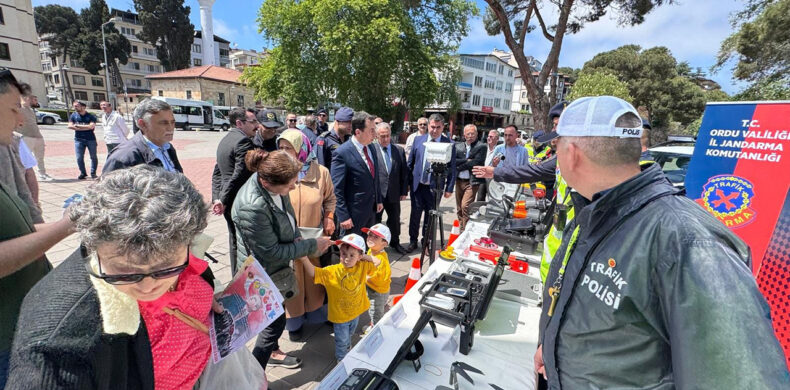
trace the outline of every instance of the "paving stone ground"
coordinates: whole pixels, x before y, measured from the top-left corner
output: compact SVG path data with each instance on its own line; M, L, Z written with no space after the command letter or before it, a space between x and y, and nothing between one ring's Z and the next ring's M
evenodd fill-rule
M46 143L45 161L48 174L54 177L54 181L40 182L40 199L45 220L49 222L57 220L62 214L63 200L75 193L83 193L92 180L76 180L79 174L74 153L73 132L62 123L40 127ZM299 369L291 370L276 368L266 369L271 389L314 389L320 381L335 365L332 327L324 324L305 325L302 341L291 342L286 333L280 340L281 349L303 359L303 364ZM225 133L207 131L195 132L176 131L173 143L186 176L192 181L207 201L211 199L211 176L215 162L216 147ZM208 252L219 261L210 265L221 284L229 282L232 276L229 264L227 230L225 220L220 216L211 215L205 232L215 239ZM393 251L389 251L392 268L392 294L402 293L407 278L412 258L420 254L415 252L403 257ZM68 257L79 245L78 236L72 235L47 251L48 257L55 267ZM444 231L448 232L455 216L454 197L442 200L440 208L443 212ZM410 204L408 199L401 203L401 243L408 243L408 223ZM97 126L96 134L98 141L99 175L106 157L107 148L102 141L102 130ZM367 314L363 314L354 342L359 340L362 327L369 321ZM90 160L86 153L86 167L90 167Z

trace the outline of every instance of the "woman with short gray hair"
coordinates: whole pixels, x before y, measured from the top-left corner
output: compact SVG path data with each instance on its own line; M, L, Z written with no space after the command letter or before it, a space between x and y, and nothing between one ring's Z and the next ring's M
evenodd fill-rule
M209 360L211 348L207 331L213 299L213 277L207 263L191 255L189 248L192 238L206 227L208 206L188 179L180 174L145 165L141 165L107 174L89 188L83 200L68 210L85 247L73 254L35 286L24 300L12 352L8 389L177 389L192 388Z

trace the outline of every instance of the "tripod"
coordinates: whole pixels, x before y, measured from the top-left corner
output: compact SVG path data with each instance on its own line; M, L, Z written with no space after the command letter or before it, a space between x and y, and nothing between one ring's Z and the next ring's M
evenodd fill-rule
M434 209L428 212L428 217L427 227L425 231L428 232L428 236L423 238L420 262L420 266L422 270L427 250L429 254L429 266L433 263L436 258L436 253L444 244L443 222L439 208L443 192L441 187L444 183L447 175L447 165L440 163L431 163L430 174L435 175L437 187L431 190L434 195ZM439 230L441 246L437 248L436 233L437 229Z

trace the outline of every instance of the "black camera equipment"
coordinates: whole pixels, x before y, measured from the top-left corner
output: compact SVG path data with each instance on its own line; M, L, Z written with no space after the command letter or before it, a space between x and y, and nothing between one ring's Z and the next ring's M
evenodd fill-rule
M439 208L443 193L443 187L440 186L445 182L447 174L448 167L446 163L432 162L430 168L431 175L435 175L436 188L432 189L434 197L434 209L429 211L428 215L427 230L428 236L423 238L420 260L421 269L424 263L424 259L427 252L429 257L429 265L435 261L437 251L441 249L444 245L443 221ZM436 237L437 229L440 235L440 242L437 247ZM435 182L432 178L431 183Z

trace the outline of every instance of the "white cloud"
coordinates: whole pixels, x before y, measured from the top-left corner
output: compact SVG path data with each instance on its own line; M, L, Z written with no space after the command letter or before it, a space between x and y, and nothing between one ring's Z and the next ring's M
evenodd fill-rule
M213 19L213 30L214 34L219 36L232 42L238 41L238 30L232 28L227 24L223 21L219 19Z

